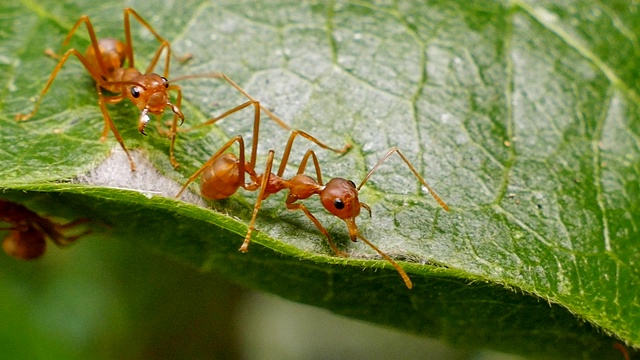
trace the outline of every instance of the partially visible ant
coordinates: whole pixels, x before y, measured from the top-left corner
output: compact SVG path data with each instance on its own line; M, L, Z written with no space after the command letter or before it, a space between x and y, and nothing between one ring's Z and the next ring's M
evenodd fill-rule
M322 205L332 214L345 221L352 241L360 239L372 248L396 269L409 289L413 288L412 283L405 271L396 262L361 235L355 221L363 207L371 214L371 208L358 200L358 192L371 176L388 157L397 153L432 196L444 210L448 211L449 207L432 189L398 148L391 148L368 173L357 188L352 181L340 178L334 178L325 185L322 180L320 166L315 152L311 149L306 152L298 169L297 175L290 179L283 179L283 175L290 155L294 139L299 135L326 149L341 153L348 149L349 145L342 149L334 149L327 146L314 137L300 130L293 130L289 138L276 174L271 173L275 151L269 150L266 167L263 174L258 174L255 169L256 163L256 153L258 137L256 124L254 129L251 161L245 162L245 144L242 136L236 136L224 145L188 179L176 196L178 199L189 185L201 175L200 191L203 197L212 200L224 199L230 197L241 187L249 191L260 190L245 239L239 250L247 253L258 212L264 199L271 195L285 189L289 191L285 203L288 210L301 210L325 236L331 249L339 256L348 258L348 254L339 250L334 243L329 233L305 205L296 201L309 198L313 195L319 195ZM313 159L317 181L304 173L309 158ZM231 153L224 153L237 142L239 146L239 157ZM248 173L250 181L246 182L245 178Z
M221 118L252 104L259 110L259 103L223 73L185 76L168 81L171 52L170 43L162 37L139 15L132 8L124 8L124 22L125 42L110 38L98 39L88 16L82 16L75 24L65 39L62 46L66 46L79 27L85 23L92 43L84 54L73 48L66 51L61 57L35 103L33 110L29 114L16 114L16 120L20 121L29 119L37 112L41 102L60 70L71 55L76 56L95 81L99 104L105 123L100 139L104 143L110 130L128 157L132 172L136 169L134 162L106 108L106 104L116 104L127 98L140 110L137 131L146 136L145 129L150 119L149 114L160 116L164 113L165 108L169 107L174 114L170 129L166 135L171 138L170 151L170 161L175 168L180 167L174 155L174 147L177 133L178 119L184 122L184 116L181 110L182 93L181 86L170 84L178 80L193 78L216 78L225 80L250 101L204 124L213 123ZM144 74L135 68L130 26L130 16L136 20L152 33L160 44ZM163 76L152 72L166 49L166 55ZM289 131L289 126L279 119L273 120ZM175 104L170 101L170 91L176 91ZM103 89L115 95L103 96ZM275 117L268 110L262 107L273 118ZM127 67L123 67L127 61Z
M0 200L0 221L12 225L9 227L0 227L0 230L8 230L10 231L4 239L2 243L3 250L9 255L21 260L30 260L38 258L43 255L46 249L46 238L50 239L56 245L62 247L66 246L83 236L89 234L89 230L71 236L63 235L64 230L71 229L88 221L84 219L79 219L63 225L54 222L28 209L22 205L4 200Z

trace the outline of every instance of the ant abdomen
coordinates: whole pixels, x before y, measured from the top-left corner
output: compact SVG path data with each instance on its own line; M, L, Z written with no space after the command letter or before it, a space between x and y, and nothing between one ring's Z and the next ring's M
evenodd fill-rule
M3 250L9 255L22 260L32 260L38 258L44 254L46 247L45 235L35 227L29 226L23 229L12 229L3 241L2 246Z
M204 170L201 176L201 180L200 189L203 196L208 199L215 200L226 199L235 193L242 184L243 179L240 173L238 165L238 159L234 154L226 153L218 157L208 168Z
M98 39L98 46L104 64L109 72L113 72L115 70L123 67L126 57L126 45L121 41L111 38ZM99 64L95 51L94 46L89 46L84 55L91 64Z

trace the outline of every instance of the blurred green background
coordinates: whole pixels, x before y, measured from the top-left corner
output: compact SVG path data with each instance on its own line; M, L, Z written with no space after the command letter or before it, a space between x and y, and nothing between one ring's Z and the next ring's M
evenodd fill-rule
M2 253L0 259L0 357L4 359L160 359L164 358L181 359L388 359L392 358L455 359L511 359L516 357L489 352L454 350L438 342L336 316L327 311L293 303L268 295L248 290L228 282L213 273L203 274L194 269L135 245L99 236L87 236L65 250L49 245L47 253L39 260L28 262L16 260Z

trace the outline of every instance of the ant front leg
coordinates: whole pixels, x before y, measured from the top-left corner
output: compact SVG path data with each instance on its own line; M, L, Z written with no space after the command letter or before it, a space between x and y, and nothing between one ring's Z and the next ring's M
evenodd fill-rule
M172 85L168 87L168 91L175 90L177 93L176 101L175 105L170 103L168 104L171 108L174 114L173 119L170 130L167 136L170 138L170 161L174 168L178 168L180 165L175 158L174 150L175 146L175 143L178 131L177 130L178 124L177 122L179 118L181 121L180 126L184 121L184 116L181 111L182 93L180 86L176 85Z
M317 219L307 208L304 204L300 203L290 203L288 197L286 204L287 209L292 211L299 210L303 211L306 216L314 223L319 231L325 236L330 247L334 252L338 256L346 258L350 256L347 253L339 250L333 241L331 236L324 226Z
M97 93L102 96L98 99L100 103L100 99L106 104L116 104L120 102L127 97L123 94L111 96L106 96L102 95L102 91L102 90L98 84L96 84L97 88ZM106 118L104 116L104 111L103 113L104 125L102 133L101 132L100 142L105 142L107 138L109 131L112 127L111 124L113 124L110 117ZM102 106L101 109L102 111ZM106 112L106 107L105 110Z
M136 167L132 157L125 145L123 139L110 116L106 107L106 103L114 103L120 101L123 97L116 96L112 97L104 97L101 88L100 84L96 83L96 87L98 94L99 99L98 101L105 123L105 128L103 132L102 136L100 140L105 142L106 138L106 128L109 127L114 135L114 136L127 156L130 163L131 171L135 171Z
M296 176L289 181L289 191L285 203L288 210L301 210L315 225L321 233L325 236L330 247L337 256L344 257L348 257L347 253L339 250L333 241L329 233L326 229L313 214L309 211L305 205L301 203L297 203L297 201L306 199L316 194L320 194L324 187L322 179L321 171L317 157L313 150L308 150L303 157ZM311 156L315 169L317 182L310 177L304 174L307 162ZM279 173L284 171L284 166L281 166ZM290 145L285 152L288 158L288 150L290 150ZM291 140L296 136L292 133ZM285 161L280 165L286 165Z

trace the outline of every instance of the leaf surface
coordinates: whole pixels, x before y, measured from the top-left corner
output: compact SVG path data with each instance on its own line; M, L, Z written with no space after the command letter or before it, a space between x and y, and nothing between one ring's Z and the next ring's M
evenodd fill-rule
M232 136L241 135L250 143L253 112L244 110L211 127L178 135L176 155L182 166L175 172L168 161L168 141L150 128L145 139L136 132L137 109L129 103L109 107L128 148L140 150L139 171L131 175L124 157L105 166L107 170L91 177L92 186L68 181L97 167L118 146L111 135L106 144L98 141L103 125L92 80L73 57L59 74L36 116L25 122L15 123L14 114L28 112L56 62L42 53L51 43L55 51L80 14L89 14L100 37L122 37L122 3L23 3L0 5L0 61L1 71L0 183L4 198L20 201L41 212L66 218L87 217L108 227L105 234L126 238L203 269L223 272L236 281L342 314L444 339L462 347L488 347L535 356L619 358L611 344L617 339L640 347L638 240L640 158L638 4L626 3L520 1L459 3L283 2L253 3L188 1L164 9L141 2L128 3L171 42L173 53L194 55L188 63L172 62L170 77L223 71L293 127L302 129L333 146L354 145L346 155L336 155L297 139L287 175L293 175L307 147L316 148L325 178L344 177L359 182L389 148L398 146L451 208L448 213L439 208L397 156L389 159L363 188L359 197L372 207L372 217L361 216L358 223L363 235L403 265L416 285L408 291L394 270L363 243L351 243L342 222L326 213L315 198L305 202L351 258L334 257L323 236L301 212L287 212L280 194L263 202L249 254L238 253L257 195L241 191L230 199L212 204L216 212L156 194L175 195L176 187L159 182L142 159L147 157L164 177L182 182ZM212 79L183 80L185 127L193 126L247 100L226 84ZM267 148L280 157L289 134L263 116L257 170L263 169ZM136 65L145 67L159 44L135 21L133 31ZM69 45L83 50L90 42L81 30Z

